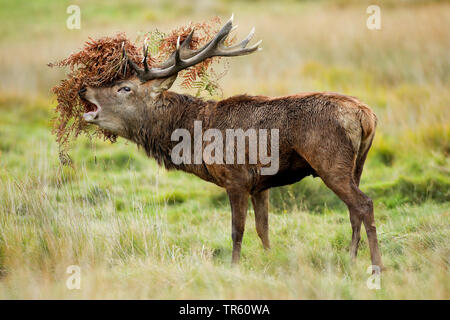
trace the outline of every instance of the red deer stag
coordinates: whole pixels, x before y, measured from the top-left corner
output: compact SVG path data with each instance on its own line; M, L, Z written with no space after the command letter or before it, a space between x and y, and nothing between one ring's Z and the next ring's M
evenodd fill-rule
M372 200L358 188L365 160L374 136L377 119L369 107L352 97L334 93L303 93L289 96L275 97L239 95L220 101L207 101L191 96L167 91L176 79L178 72L215 56L237 56L249 54L257 50L259 43L246 48L253 35L253 31L239 44L227 47L224 43L232 28L232 17L211 41L198 50L190 50L189 46L194 31L181 43L167 61L157 68L149 68L147 62L147 51L144 44L144 69L140 69L134 62L128 59L129 64L137 75L129 80L119 81L109 86L82 88L79 93L81 97L95 104L97 109L84 115L85 120L131 141L145 149L146 153L168 169L179 169L193 174L226 189L231 206L232 216L233 263L239 262L249 198L251 198L255 214L256 229L265 249L270 248L268 225L269 188L295 183L308 175L319 176L330 189L348 206L353 234L350 247L350 256L356 258L360 236L361 223L364 223L369 243L372 265L383 267L377 239ZM189 143L189 150L198 161L175 163L170 156L177 144L172 133L181 128L192 136L198 135L196 124L201 121L200 135L213 128L223 134L232 129L247 133L251 130L276 129L278 146L278 170L273 174L262 174L261 170L268 163L224 163L224 155L216 155L216 161L207 161L203 152L197 155ZM252 145L244 146L244 155L249 158ZM207 147L207 138L200 141L200 147ZM233 143L227 152L236 150ZM248 133L243 140L251 137ZM191 159L190 153L185 159Z

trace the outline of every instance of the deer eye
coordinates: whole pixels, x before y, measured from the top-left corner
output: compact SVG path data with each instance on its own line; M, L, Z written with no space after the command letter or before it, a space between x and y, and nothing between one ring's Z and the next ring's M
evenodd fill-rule
M118 92L124 91L125 92L130 92L131 91L130 87L125 86L120 88L119 87Z

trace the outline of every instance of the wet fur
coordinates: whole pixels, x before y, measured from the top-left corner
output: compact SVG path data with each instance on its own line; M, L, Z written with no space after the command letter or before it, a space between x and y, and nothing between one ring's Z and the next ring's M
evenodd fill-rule
M144 148L148 156L155 158L159 164L169 169L177 169L189 172L225 188L236 187L243 187L251 193L257 192L273 187L294 183L309 175L318 176L316 170L329 167L338 160L344 162L361 162L373 138L376 125L376 118L369 108L355 98L333 93L309 93L277 98L241 95L217 102L213 101L204 101L195 97L168 92L164 92L159 99L146 114L142 114L140 121L131 127L130 138ZM174 165L171 160L171 150L179 142L172 142L170 138L173 131L178 128L186 128L193 138L193 125L195 120L202 121L204 131L210 128L220 129L225 137L225 129L265 129L278 128L280 132L280 167L277 175L271 176L262 176L257 174L256 165L204 165ZM354 173L358 175L362 168L362 163Z
M372 200L358 188L364 163L375 134L377 119L369 107L352 97L335 93L307 93L275 98L260 96L239 95L220 101L207 101L187 95L166 91L175 80L169 79L156 80L143 84L130 83L134 95L125 101L115 97L116 93L107 88L91 89L89 94L99 99L100 104L111 105L111 110L104 108L114 126L121 128L119 134L131 140L144 149L147 154L169 170L176 169L185 171L225 188L230 201L232 216L233 262L239 262L249 196L254 207L256 229L265 249L270 248L268 225L269 188L295 183L308 175L317 176L346 203L349 210L352 233L350 252L352 258L356 257L360 236L361 226L363 222L368 236L372 265L382 266L375 225ZM178 142L171 141L172 131L181 128L187 129L194 138L194 120L202 121L203 132L209 128L221 129L224 138L226 129L279 129L279 171L274 175L263 176L259 172L260 164L187 164L175 165L171 160L171 151ZM129 104L135 105L134 111L129 111ZM204 146L211 142L202 142Z

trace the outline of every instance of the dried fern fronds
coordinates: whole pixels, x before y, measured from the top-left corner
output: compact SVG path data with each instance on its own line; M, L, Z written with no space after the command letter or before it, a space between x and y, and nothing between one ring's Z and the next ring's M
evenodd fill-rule
M142 47L138 47L126 38L125 34L120 33L112 37L105 37L96 40L89 38L81 51L71 54L68 58L56 63L49 63L50 67L69 67L69 72L66 78L51 89L57 97L56 116L53 121L53 132L56 136L56 140L60 147L60 151L64 158L70 142L82 133L114 142L117 137L112 133L97 127L88 126L83 119L83 114L95 110L95 106L87 101L80 98L77 92L84 86L99 87L120 80L129 79L132 75L132 70L128 67L122 50L125 49L129 58L142 68ZM144 35L147 39L149 54L147 61L150 67L155 66L162 62L175 50L178 37L183 41L194 28L195 34L190 44L192 49L196 49L205 44L218 32L221 20L217 17L208 22L198 23L190 23L175 29L166 34L157 29ZM217 93L220 89L217 82L224 74L217 74L210 68L212 61L218 61L221 57L215 57L206 60L194 66L180 72L179 76L183 78L181 86L185 88L198 88L197 96L204 91L212 95Z
M95 106L79 97L78 92L82 87L87 86L98 87L117 80L129 78L132 74L131 68L126 68L126 61L123 56L122 47L124 46L127 51L130 58L137 63L139 63L140 54L138 48L131 43L123 34L118 34L113 37L106 37L96 40L90 39L85 44L84 48L78 52L72 54L67 58L59 62L48 65L52 67L69 67L69 72L66 79L63 80L51 89L57 98L56 117L53 121L53 132L62 151L66 149L71 139L75 139L82 132L92 135L83 119L83 114L87 112L95 110ZM96 127L93 136L102 137L113 142L116 140L116 136L111 133Z

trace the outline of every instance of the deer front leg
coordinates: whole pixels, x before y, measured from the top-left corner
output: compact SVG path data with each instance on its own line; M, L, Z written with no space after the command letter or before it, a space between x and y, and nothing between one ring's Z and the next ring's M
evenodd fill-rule
M240 259L241 245L244 231L248 205L248 201L249 193L244 190L227 190L228 195L230 202L232 214L232 238L233 242L232 261L233 264L237 264Z

